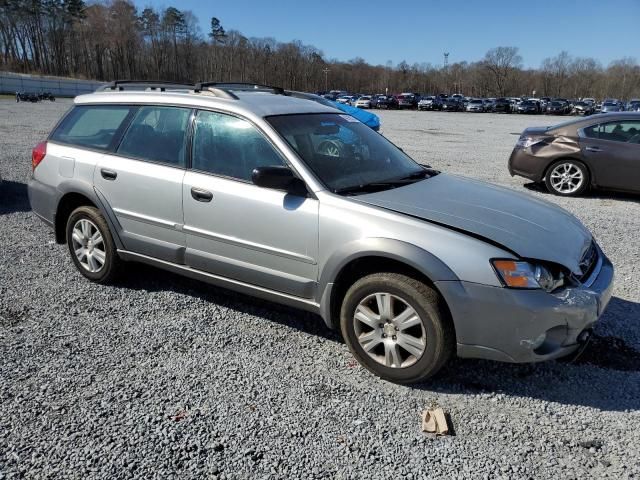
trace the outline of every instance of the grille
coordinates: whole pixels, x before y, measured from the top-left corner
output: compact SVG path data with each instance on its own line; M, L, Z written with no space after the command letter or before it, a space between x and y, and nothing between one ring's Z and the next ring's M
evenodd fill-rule
M598 255L597 249L593 241L584 254L580 261L579 267L581 272L579 279L582 282L590 276L594 269L597 263Z

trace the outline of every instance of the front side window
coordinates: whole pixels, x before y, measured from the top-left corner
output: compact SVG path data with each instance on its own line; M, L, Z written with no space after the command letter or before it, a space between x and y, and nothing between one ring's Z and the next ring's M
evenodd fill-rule
M75 107L63 120L52 134L50 140L61 143L103 150L108 149L116 134L123 124L133 107L108 105L81 105Z
M599 137L600 125L601 124L595 124L597 125L592 125L584 128L583 131L584 136L588 138L596 139Z
M192 169L250 182L253 169L262 166L282 166L286 164L280 155L265 137L248 121L229 115L205 111L199 111L195 120L192 153Z
M191 110L186 108L151 106L140 107L124 136L118 148L117 152L122 155L181 167L185 166L185 156L186 134L189 116Z
M425 172L420 166L381 135L349 115L331 114L302 114L273 116L266 118L296 151L302 159L327 187L335 192L346 191L358 186L371 185L400 179Z

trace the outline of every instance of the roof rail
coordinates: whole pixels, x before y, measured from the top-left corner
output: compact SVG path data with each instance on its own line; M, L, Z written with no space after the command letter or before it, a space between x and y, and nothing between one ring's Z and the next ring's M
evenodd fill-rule
M254 90L259 91L270 91L275 94L280 95L286 95L285 90L281 87L260 84L247 82L200 82L195 84L195 91L197 92L209 88L214 88L226 91L231 90L250 91Z
M146 89L164 91L168 89L194 89L194 83L187 83L167 81L131 80L117 80L106 84L98 88L97 91L122 91L126 90L126 86L132 87L133 90L144 88Z

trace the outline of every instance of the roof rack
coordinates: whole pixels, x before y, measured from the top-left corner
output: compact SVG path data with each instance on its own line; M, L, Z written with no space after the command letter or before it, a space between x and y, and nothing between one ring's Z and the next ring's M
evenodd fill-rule
M176 90L179 89L185 90L186 89L194 89L194 83L188 83L165 81L133 80L117 80L106 84L98 89L97 91L122 91L126 90L128 85L133 90L147 89L152 90L166 91L168 89Z
M195 84L195 91L198 92L204 89L209 89L213 88L224 91L234 90L239 91L270 91L275 94L280 95L288 95L282 87L246 82L200 82Z

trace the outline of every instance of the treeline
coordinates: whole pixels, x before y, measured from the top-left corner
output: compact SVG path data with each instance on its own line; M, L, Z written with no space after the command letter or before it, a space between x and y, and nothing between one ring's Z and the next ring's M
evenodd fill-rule
M129 0L110 0L87 4L82 0L0 0L0 68L6 70L103 80L131 78L179 81L209 80L258 82L309 91L343 89L354 92L396 92L407 91L427 93L458 92L475 96L531 95L569 97L616 97L621 98L640 97L640 67L635 59L623 58L604 66L594 59L574 57L564 52L543 61L539 69L525 69L517 47L500 47L490 50L482 60L474 62L455 62L446 67L427 63L371 65L360 58L345 62L327 58L319 49L299 42L279 42L272 38L252 38L234 30L226 31L218 18L211 18L209 32L202 33L197 17L191 12L171 7L161 10L146 8L140 11Z

